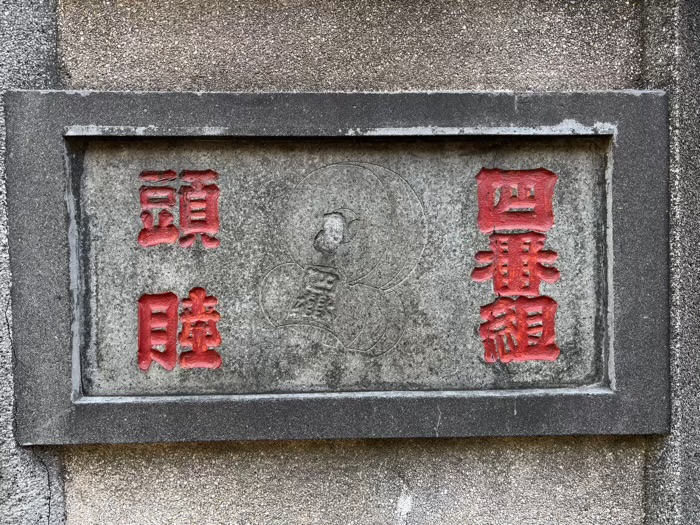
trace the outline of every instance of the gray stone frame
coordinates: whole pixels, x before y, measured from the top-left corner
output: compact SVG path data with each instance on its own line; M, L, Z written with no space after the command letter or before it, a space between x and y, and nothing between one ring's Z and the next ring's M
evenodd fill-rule
M17 416L16 431L20 444L55 444L243 440L594 434L666 434L670 421L669 366L669 276L668 117L666 95L657 91L570 93L295 93L267 94L40 92L7 93L7 171ZM80 211L72 189L80 169L80 142L109 137L337 137L349 136L609 136L607 183L608 220L607 231L608 274L606 379L601 385L577 388L472 391L376 392L300 394L102 397L83 396L80 387L80 341L83 323L81 306Z

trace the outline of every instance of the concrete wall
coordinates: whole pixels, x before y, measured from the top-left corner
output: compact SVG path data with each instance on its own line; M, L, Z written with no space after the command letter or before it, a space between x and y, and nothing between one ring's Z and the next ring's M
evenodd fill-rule
M671 220L672 233L670 258L672 293L671 315L672 321L672 436L651 442L647 471L647 523L680 524L700 522L700 498L697 490L700 484L700 407L697 402L700 391L700 369L697 358L697 341L700 334L698 262L700 258L700 188L697 183L700 170L700 131L697 126L700 113L700 93L698 86L700 67L700 3L693 1L677 2L674 19L676 49L673 60L667 69L673 79L670 84L672 117L671 122L671 179L672 183Z
M674 431L669 438L586 438L239 444L67 448L62 451L66 522L72 524L254 523L259 524L583 524L693 523L700 505L689 488L695 484L698 413L691 403L699 390L693 355L700 325L694 312L699 283L693 273L698 254L695 169L699 139L694 125L699 109L694 89L698 7L687 1L535 0L406 1L274 0L60 0L57 7L57 56L41 42L53 42L52 5L37 2L9 2L15 21L3 29L2 51L33 62L31 68L0 69L3 86L50 86L63 82L67 88L150 90L435 90L439 89L580 90L658 87L672 91L673 135ZM0 480L0 516L18 524L45 522L49 500L54 508L51 520L64 512L57 477L51 501L46 472L55 476L56 452L18 451L11 441L10 357L6 330L0 332L1 383L0 431L3 471ZM24 47L9 44L5 34L28 26L31 37ZM3 305L7 303L7 254L3 248L0 279ZM31 31L33 20L46 20L43 32ZM4 215L0 215L0 240L4 247ZM14 465L6 478L5 457ZM60 70L60 80L43 72ZM49 458L43 473L41 458Z
M72 525L192 524L357 525L468 525L541 524L571 525L589 523L632 525L642 522L644 458L640 442L597 438L565 439L436 440L355 442L231 444L219 445L88 447L72 449L67 455L66 470L67 522Z
M0 409L0 523L15 524L45 523L52 524L63 523L63 496L56 451L29 450L17 448L13 434L13 395L11 339L10 331L11 313L9 293L10 289L10 273L8 264L4 153L5 138L4 107L0 98L0 313ZM56 24L54 3L46 0L4 0L0 6L0 90L54 88L59 86L56 56Z
M208 0L127 1L63 0L59 3L59 48L68 86L79 88L150 90L451 90L480 89L559 90L624 88L638 86L642 72L642 4L638 1L619 2L608 0L567 1L551 0L452 0L391 2L387 0L292 0L244 1Z

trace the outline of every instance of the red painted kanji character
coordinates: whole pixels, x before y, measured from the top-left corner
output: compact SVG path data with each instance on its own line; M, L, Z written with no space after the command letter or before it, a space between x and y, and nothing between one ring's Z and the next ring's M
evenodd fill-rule
M472 274L472 279L477 282L484 282L493 278L495 293L500 296L537 296L540 292L540 282L544 281L551 284L559 280L560 274L557 269L544 264L552 264L559 258L556 252L543 249L546 238L544 234L536 233L523 233L519 234L493 234L489 236L491 251L478 251L475 256L477 264L486 265L473 269Z
M148 247L164 244L173 244L177 242L179 235L177 227L173 225L174 217L171 211L176 203L176 191L173 187L161 186L141 186L140 191L140 201L142 212L140 217L144 226L138 236L138 241L141 246ZM176 172L171 170L165 171L145 171L141 173L140 178L145 181L157 184L176 179ZM158 224L155 223L156 210L161 210L157 212Z
M556 344L554 326L557 304L552 298L542 296L533 298L521 297L516 299L500 298L490 305L481 307L481 317L484 322L480 325L480 334L485 350L484 358L489 364L498 361L505 363L538 360L555 361L561 352Z
M526 230L546 232L553 226L554 219L553 210L553 196L557 175L549 170L543 169L509 171L505 170L484 168L476 175L479 207L478 224L480 231L486 235L495 231Z
M176 366L177 358L178 301L177 295L171 293L150 295L142 295L138 302L138 363L141 370L146 371L150 368L152 361L156 361L167 370L171 370Z
M180 317L183 326L179 336L179 340L182 347L191 348L191 350L180 354L180 367L185 368L219 368L222 364L221 356L215 351L210 349L220 346L222 341L217 324L221 317L214 308L219 301L213 296L207 296L206 290L202 288L193 288L189 294L189 298L182 301L184 310Z
M180 244L185 247L193 246L197 235L201 236L202 244L207 248L217 248L221 241L213 236L219 232L220 226L218 204L220 190L216 184L207 184L213 182L218 178L218 174L210 169L205 171L183 171L182 180L191 184L190 186L183 186L180 190L181 195L180 202L180 227L183 235L180 239Z

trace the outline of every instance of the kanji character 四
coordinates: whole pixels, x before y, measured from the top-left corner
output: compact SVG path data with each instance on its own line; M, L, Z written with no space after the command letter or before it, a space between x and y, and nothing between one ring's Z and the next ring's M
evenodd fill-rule
M554 221L553 208L553 200L554 188L557 181L557 174L545 169L523 170L514 170L488 169L484 168L476 175L479 211L477 222L481 233L490 234L496 231L526 230L546 233L552 226Z

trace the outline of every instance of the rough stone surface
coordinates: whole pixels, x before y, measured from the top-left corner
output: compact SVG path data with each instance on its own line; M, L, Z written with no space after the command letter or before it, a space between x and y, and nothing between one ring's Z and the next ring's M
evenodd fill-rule
M485 89L543 90L663 87L663 81L647 81L643 75L665 77L666 54L654 54L669 34L658 32L653 39L645 29L666 20L651 8L660 3L598 1L582 2L539 1L415 2L292 2L278 3L174 0L162 2L110 2L63 0L59 6L61 59L70 87L99 89L316 90ZM449 441L268 444L205 446L74 448L67 449L68 522L72 524L112 523L329 523L338 524L569 523L634 524L643 522L643 461L647 440L577 439L539 440L461 440ZM198 496L187 497L190 487ZM666 17L666 6L657 8Z
M650 81L668 85L671 93L671 193L671 244L670 248L672 299L671 311L672 387L672 427L670 436L656 440L649 452L646 512L648 524L677 525L700 522L700 500L696 491L700 481L700 409L697 401L700 389L700 369L697 358L697 341L700 334L698 260L700 256L700 191L697 184L700 154L700 134L697 125L700 108L697 79L700 72L700 4L689 0L673 1L674 7L655 5L655 23L650 26L650 34L669 34L669 25L675 28L674 35L665 41L674 47L673 59L663 72L653 65L664 61L653 60L649 72Z
M464 141L333 141L320 144L274 142L257 145L247 141L207 142L93 143L84 155L81 199L89 230L93 345L88 345L83 385L88 395L109 395L420 390L457 390L590 385L602 381L600 312L604 311L603 260L600 251L603 222L606 141L573 140ZM535 361L501 367L486 363L478 330L480 306L494 302L493 284L469 281L476 251L488 249L488 237L477 230L476 174L485 166L512 170L544 166L558 175L554 196L554 227L547 232L547 248L557 250L560 281L542 285L541 292L558 303L556 334L561 355L555 362ZM143 295L169 291L184 299L193 287L203 287L219 300L222 366L219 370L167 370L155 364L144 374L136 363L138 300ZM219 174L221 230L217 249L164 245L145 249L138 245L140 171L144 169L212 169ZM324 268L340 277L334 288L334 315L328 320L309 320L292 310L310 268ZM339 209L354 220L352 235L337 251L319 251L315 242L325 217ZM400 217L390 202L401 203Z
M62 0L61 5L61 55L71 86L101 89L469 89L584 89L652 87L673 89L674 168L673 258L674 308L674 424L672 437L656 440L646 468L652 483L642 487L641 467L647 440L584 439L306 444L80 448L68 449L69 524L117 523L367 523L642 523L641 494L648 494L646 523L681 524L698 522L698 428L696 342L700 331L694 297L698 239L697 194L697 85L698 6L684 0L562 2L555 0L528 2L413 2L409 5L384 2L239 2L191 0L130 2ZM12 394L9 336L6 325L0 332L0 514L3 523L57 523L61 514L59 482L52 474L55 455L46 455L49 475L35 453L17 449L11 436ZM0 86L45 87L54 85L51 1L4 0L0 14ZM7 305L9 280L6 249L0 250L0 304ZM676 30L680 32L679 61L671 67L668 58L674 51ZM6 246L4 207L0 219L0 245ZM192 498L185 492L203 487L210 489Z
M642 523L644 454L640 442L632 440L593 438L559 439L437 440L368 442L304 443L104 447L74 448L67 458L67 525L201 524L390 525L468 524L473 525L565 525L598 524L633 525Z
M476 89L553 90L634 88L642 69L641 34L641 1L580 0L572 1L548 0L527 1L453 0L401 2L367 0L351 2L319 0L292 0L281 2L209 0L129 1L61 0L59 21L61 56L69 84L76 88L94 88L147 90L387 90Z
M39 523L58 524L63 522L62 483L58 470L58 459L54 450L24 449L17 447L13 434L13 401L12 358L9 332L11 320L10 297L10 277L8 259L4 156L5 131L3 106L0 99L0 309L2 313L0 327L0 521L7 525L33 525ZM44 0L4 0L0 9L0 90L12 88L48 88L57 86L55 47L55 25L54 2Z

